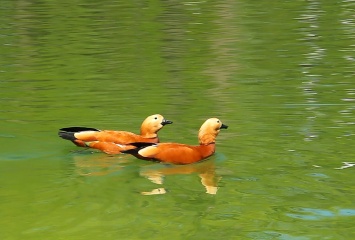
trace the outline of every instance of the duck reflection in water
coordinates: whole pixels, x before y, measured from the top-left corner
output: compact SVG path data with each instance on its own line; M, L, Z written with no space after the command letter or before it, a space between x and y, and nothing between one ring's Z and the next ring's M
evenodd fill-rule
M169 175L186 174L198 174L201 179L201 184L206 188L206 193L211 194L216 194L218 189L217 184L220 179L216 175L214 159L210 159L205 161L193 164L187 165L156 164L144 167L140 170L140 175L147 178L155 184L162 185L164 180L164 177ZM164 194L167 192L165 188L160 187L147 192L141 192L141 194L146 195Z
M217 184L220 179L216 175L214 158L194 164L184 165L178 165L155 163L140 167L140 175L150 180L151 182L162 186L164 182L164 178L170 175L193 174L198 174L205 189L207 194L216 194L218 189ZM123 170L128 165L134 161L129 155L120 155L119 157L110 155L94 154L96 153L84 154L80 153L73 156L75 165L76 173L81 176L105 176ZM142 191L141 195L148 195L163 194L168 193L164 187L160 187L149 191Z
M126 164L132 162L125 156L119 156L119 157L111 155L105 155L93 153L90 152L90 154L75 154L73 157L75 165L76 173L81 176L103 176L122 170ZM89 153L85 149L84 151L80 151L81 153L84 152Z

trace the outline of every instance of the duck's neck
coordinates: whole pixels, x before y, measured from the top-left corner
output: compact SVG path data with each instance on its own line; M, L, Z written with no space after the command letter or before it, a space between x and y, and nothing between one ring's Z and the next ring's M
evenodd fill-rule
M158 135L155 133L147 133L141 132L141 134L140 134L143 138L152 139L158 138Z
M200 151L204 159L205 158L206 158L212 155L213 153L214 155L215 149L215 143L211 143L207 145L200 144L199 149L200 147Z
M208 145L214 143L215 143L216 135L217 134L213 133L200 132L198 137L199 141L199 144L202 145Z
M149 128L142 126L140 130L140 135L144 138L150 139L157 138L158 136L157 132L152 132Z

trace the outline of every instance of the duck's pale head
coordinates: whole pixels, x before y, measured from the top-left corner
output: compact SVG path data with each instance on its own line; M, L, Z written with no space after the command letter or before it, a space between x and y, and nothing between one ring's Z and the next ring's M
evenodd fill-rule
M153 114L155 115L148 116L143 122L141 126L141 134L142 136L151 137L155 137L158 131L164 126L168 124L172 124L173 122L164 118L162 115L158 114Z
M221 120L217 118L210 118L205 121L200 128L198 136L199 140L199 143L202 144L206 145L212 143L214 143L217 136L220 131L220 129L227 129L228 127L227 125L223 124Z

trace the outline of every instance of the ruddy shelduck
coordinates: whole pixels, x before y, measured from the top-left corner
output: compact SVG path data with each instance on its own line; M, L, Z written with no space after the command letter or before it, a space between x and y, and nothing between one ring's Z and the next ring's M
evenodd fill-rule
M94 128L80 127L76 127L60 128L58 135L64 139L72 141L76 145L81 147L85 147L97 149L109 154L118 154L125 150L129 150L135 148L141 144L154 143L159 143L158 132L165 125L173 122L165 119L162 115L158 114L153 114L155 115L148 116L143 122L141 126L139 135L131 132L125 131L103 130L99 130Z
M229 127L223 124L218 118L210 118L203 123L198 133L199 145L195 146L185 144L177 143L162 143L152 144L148 146L143 147L141 146L135 149L129 149L123 153L129 153L135 156L140 159L156 161L167 163L178 164L188 164L198 162L209 157L214 154L215 150L216 138L221 129L226 129Z

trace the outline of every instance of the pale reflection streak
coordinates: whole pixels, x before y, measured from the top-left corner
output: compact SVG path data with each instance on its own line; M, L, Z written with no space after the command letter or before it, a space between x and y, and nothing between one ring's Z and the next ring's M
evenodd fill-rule
M215 33L209 36L213 36L209 40L211 44L211 51L215 56L215 58L210 58L212 60L208 65L204 73L210 76L212 76L214 81L217 86L210 91L211 95L218 97L215 99L224 99L228 96L225 91L231 84L231 79L235 73L238 65L235 61L234 53L238 39L238 32L235 25L236 11L236 1L227 0L220 3L215 7L218 18L214 23L216 24L216 28ZM225 111L229 111L226 108Z
M303 23L307 23L309 25L301 31L304 36L301 40L305 42L305 44L309 46L310 52L305 55L305 61L299 65L302 67L302 72L307 80L302 82L301 88L306 98L306 101L308 105L305 110L310 114L307 118L307 123L303 131L305 141L311 141L318 137L317 133L314 129L315 122L319 114L318 112L319 104L318 106L317 92L315 86L320 83L321 75L312 74L312 71L315 66L321 62L325 55L326 49L321 48L316 41L322 36L319 36L317 31L319 27L319 19L322 12L320 9L319 2L314 0L308 1L308 5L306 10L297 20Z
M35 51L32 47L34 43L33 38L31 35L32 33L28 30L34 27L33 14L29 9L33 5L31 1L22 0L22 1L15 1L16 7L16 13L14 16L15 21L14 26L17 26L14 31L17 41L15 46L19 49L19 53L16 56L16 61L15 65L18 67L16 69L20 74L24 72L30 71L31 67L29 67L33 64L34 60ZM32 90L30 89L26 89L27 91Z
M323 114L319 111L320 106L329 104L320 103L317 97L318 91L317 93L316 87L321 85L321 79L325 76L313 74L318 65L321 65L327 53L327 49L321 48L319 39L325 36L319 35L320 19L324 13L321 9L321 2L315 0L309 1L306 11L296 20L309 25L301 30L304 36L301 40L310 48L310 52L304 55L306 58L304 62L299 65L302 67L302 72L305 76L306 81L302 82L301 87L306 98L307 106L305 109L309 114L307 118L307 123L303 131L305 141L311 141L319 136L314 128L315 122L319 116ZM353 114L355 107L351 103L355 101L355 88L349 88L344 90L346 96L340 99L345 104L339 104L339 106L345 106L345 108L339 111L342 120L336 120L337 127L347 127L350 125L354 125ZM354 77L355 58L354 53L354 45L350 45L338 50L344 54L343 58L347 61L346 67L350 70L342 73L344 81L337 83L344 85L351 85ZM348 1L342 1L344 19L340 20L342 25L345 38L350 40L355 38L355 20L353 15L348 4L353 4ZM348 130L338 138L353 136L354 134L353 130Z
M354 1L343 0L342 9L344 18L340 20L342 25L342 29L347 39L352 40L348 42L354 43L355 37L355 17L353 9ZM347 92L345 97L341 99L344 103L349 103L345 108L339 111L344 120L339 121L338 124L342 126L351 126L355 124L354 118L353 114L355 109L355 105L350 103L355 102L355 88L348 88L344 90ZM344 59L346 60L349 70L344 72L345 81L349 81L349 86L353 81L355 73L354 71L355 67L355 44L350 44L352 45L347 46L340 50L344 55ZM354 130L344 133L342 137L347 137L355 135Z

